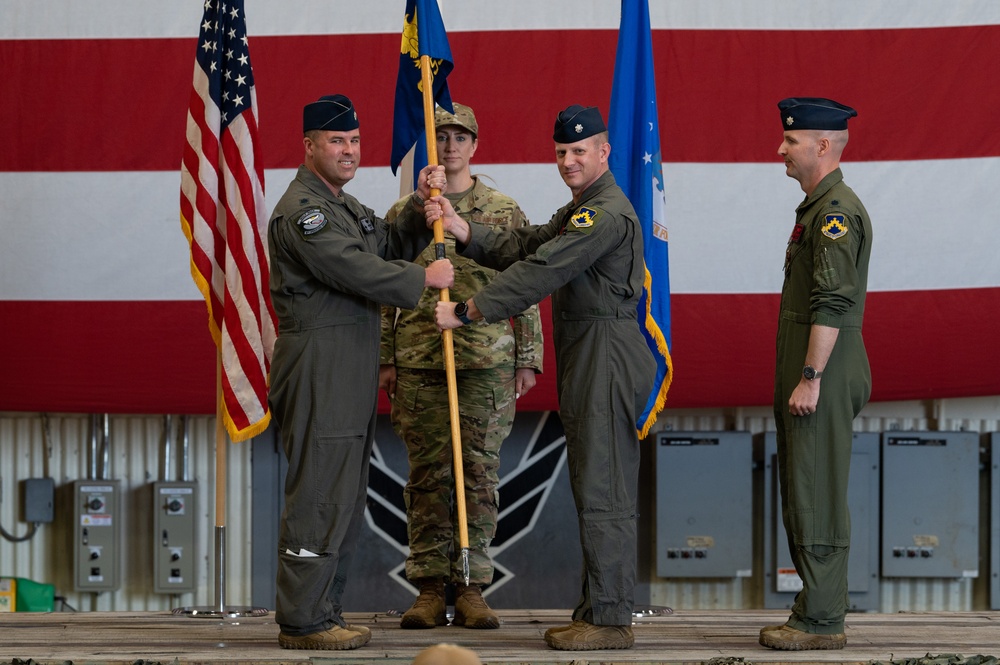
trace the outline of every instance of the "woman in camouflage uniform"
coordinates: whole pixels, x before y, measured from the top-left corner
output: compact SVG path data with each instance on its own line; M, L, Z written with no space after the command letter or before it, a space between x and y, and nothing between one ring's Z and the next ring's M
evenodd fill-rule
M499 619L482 598L480 586L491 583L494 571L488 548L497 529L499 450L512 428L516 399L535 385L535 373L542 370L542 331L536 304L508 319L488 324L484 321L455 331L453 338L460 415L469 544L470 585L465 586L455 504L450 415L441 337L432 318L439 292L427 290L415 309L383 308L380 386L391 396L393 428L407 446L410 474L405 493L410 554L406 562L406 577L420 589L419 596L400 621L403 628L429 628L446 623L444 583L456 583L455 624L473 628L498 628ZM517 203L470 173L470 161L478 145L478 125L471 107L455 103L455 115L439 108L435 116L439 162L445 166L451 203L462 218L496 228L511 229L529 225ZM455 264L455 283L450 295L460 301L472 297L498 273L456 254L454 237L445 235L446 253ZM436 258L433 244L415 262L426 266ZM402 211L410 197L404 197L385 216L391 221Z

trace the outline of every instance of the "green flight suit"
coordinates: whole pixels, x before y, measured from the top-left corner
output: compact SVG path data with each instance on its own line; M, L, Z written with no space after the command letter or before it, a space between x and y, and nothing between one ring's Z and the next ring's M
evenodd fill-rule
M796 209L796 224L788 243L778 325L774 404L782 513L793 563L804 584L797 596L787 625L808 632L822 634L843 633L848 601L847 574L850 533L847 494L853 432L851 423L871 396L871 375L862 332L872 234L870 217L855 193L844 183L840 168L827 175ZM821 378L819 398L815 414L792 417L787 402L801 378L813 323L839 329L837 340Z
M285 482L285 507L279 527L276 620L285 634L303 635L325 630L336 624L343 626L341 599L363 517L377 405L380 303L413 308L423 292L425 269L411 262L433 237L422 217L412 207L391 226L346 192L337 198L319 178L302 165L277 205L269 221L270 289L279 329L271 367L269 402L289 464Z
M473 224L469 246L459 245L459 252L484 265L504 270L473 299L486 321L500 321L552 294L553 340L556 353L558 398L565 431L570 481L578 514L583 559L582 592L572 617L597 625L631 625L634 602L637 543L636 528L639 442L635 424L652 389L656 364L637 323L637 305L642 292L645 270L641 229L632 206L608 170L581 194L579 201L562 207L547 224L508 231Z
M440 578L456 582L463 581L460 538L453 498L454 487L452 441L442 338L434 320L434 309L439 299L439 290L426 289L417 307L411 310L383 307L381 362L397 368L397 384L391 412L392 426L407 447L409 474L404 496L406 506L409 553L405 564L407 579ZM453 331L454 364L459 407L469 558L470 584L487 585L493 580L494 568L488 548L496 533L499 504L500 447L511 431L515 413L515 368L528 368L542 372L543 336L538 306L534 305L508 319L489 324L481 320ZM469 191L446 195L461 218L506 230L530 225L515 200L475 179ZM498 273L456 254L454 236L445 232L445 253L455 266L455 282L449 291L451 301L458 302L471 298ZM415 261L423 267L435 260L435 246L431 243ZM394 221L410 199L404 196L391 207L385 219Z

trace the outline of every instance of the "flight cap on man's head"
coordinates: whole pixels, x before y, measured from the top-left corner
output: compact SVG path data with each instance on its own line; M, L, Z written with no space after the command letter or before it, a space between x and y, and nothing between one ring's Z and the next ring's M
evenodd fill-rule
M559 113L556 118L553 137L554 142L568 144L573 143L608 130L597 107L585 107L574 104Z
M778 104L781 115L781 121L784 130L831 130L835 131L846 130L849 118L857 116L855 109L826 98L804 97L782 99Z
M453 103L454 114L450 113L442 107L438 106L435 113L435 127L438 128L445 126L458 126L463 128L472 133L474 137L478 137L478 125L472 109L465 105L458 103Z
M303 110L303 132L314 130L347 131L359 128L358 116L349 97L339 94L323 96L315 102L307 104Z

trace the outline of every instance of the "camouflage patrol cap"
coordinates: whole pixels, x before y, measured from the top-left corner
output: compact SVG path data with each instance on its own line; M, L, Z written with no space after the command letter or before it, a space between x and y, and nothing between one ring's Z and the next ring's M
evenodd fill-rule
M474 137L478 137L478 125L473 110L468 106L458 103L453 103L454 114L450 113L443 108L438 106L435 113L435 128L452 125L461 127L472 133Z

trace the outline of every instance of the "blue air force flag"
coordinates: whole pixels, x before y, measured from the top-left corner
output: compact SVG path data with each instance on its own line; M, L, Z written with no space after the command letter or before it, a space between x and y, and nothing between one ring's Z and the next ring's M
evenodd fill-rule
M453 110L446 78L453 68L452 57L442 18L436 0L407 0L405 11L395 97L391 159L391 170L395 175L402 160L418 140L424 140L424 112L420 60L421 56L429 56L432 75L432 99L449 111ZM427 161L425 148L422 164Z
M608 125L611 146L610 167L618 183L633 204L643 230L646 281L639 307L639 322L647 342L657 362L657 373L654 388L636 425L642 438L646 435L665 403L673 372L670 350L670 289L669 285L667 229L664 218L665 202L657 111L648 0L623 0Z

